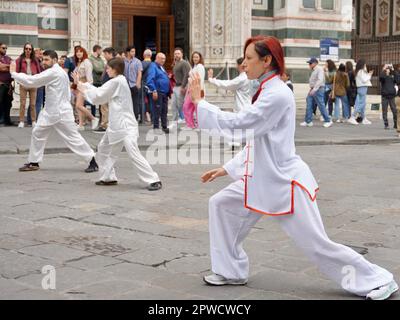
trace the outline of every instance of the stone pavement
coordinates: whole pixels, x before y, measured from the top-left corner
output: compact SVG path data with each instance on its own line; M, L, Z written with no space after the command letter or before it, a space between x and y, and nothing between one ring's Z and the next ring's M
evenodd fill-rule
M55 154L46 156L41 171L32 173L18 173L17 168L25 161L26 155L10 154L0 156L2 163L0 173L0 299L273 299L359 299L344 292L318 272L300 253L281 230L274 218L266 217L252 230L245 244L251 263L251 274L248 286L212 288L203 284L201 278L210 268L207 210L209 197L229 183L229 178L224 178L212 184L200 184L199 177L203 171L215 167L208 165L154 165L163 180L164 188L160 193L148 193L137 180L125 153L117 164L117 173L121 179L119 186L108 188L94 186L97 176L81 173L86 165L75 156L68 154ZM297 151L311 167L321 187L318 201L327 232L333 240L352 246L373 262L389 269L400 280L400 186L398 182L400 145L396 144L299 146ZM46 264L56 268L56 290L43 290L41 270ZM329 134L322 128L313 128L314 135ZM350 128L355 131L363 128Z
M315 126L312 128L304 128L299 126L300 122L304 121L304 111L300 110L297 119L296 142L298 146L305 145L328 145L335 144L339 145L346 144L383 144L400 142L397 132L393 129L389 130L384 130L382 121L378 113L370 112L368 117L373 123L369 126L360 125L358 126L353 126L349 124L334 124L333 127L327 129L322 127L322 123L318 120L314 121ZM14 127L0 127L0 154L27 154L29 151L30 139L32 128L28 127L21 129ZM48 154L61 153L69 153L70 151L54 131L50 136L45 152ZM158 140L151 131L151 126L144 125L140 127L139 147L145 151L153 142ZM182 131L174 135L167 139L167 148L175 148L190 144L189 139L190 133ZM81 132L83 136L95 150L103 135L89 130ZM389 114L389 120L392 125L391 114Z

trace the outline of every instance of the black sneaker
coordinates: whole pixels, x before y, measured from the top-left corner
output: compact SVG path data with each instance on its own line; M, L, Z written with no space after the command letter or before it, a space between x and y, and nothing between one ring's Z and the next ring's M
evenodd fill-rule
M384 129L386 130L389 130L389 126L387 125L386 124Z
M113 186L118 185L118 181L104 181L100 180L102 181L97 181L95 184L99 186Z
M162 184L160 181L155 183L150 184L147 188L148 191L157 191L161 189L162 189Z
M40 168L38 163L28 163L23 166L24 167L19 168L19 171L22 172L38 171Z
M99 169L94 157L93 157L88 167L85 171L86 173L90 173L97 172Z
M162 130L165 134L169 134L170 133L170 129L168 128L163 128Z
M94 130L94 132L98 133L102 132L100 133L106 132L106 129L102 127L98 127L98 128Z

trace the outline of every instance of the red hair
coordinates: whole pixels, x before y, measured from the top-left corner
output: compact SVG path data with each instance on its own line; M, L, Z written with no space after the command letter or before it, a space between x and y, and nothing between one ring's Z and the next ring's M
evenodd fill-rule
M82 47L81 46L77 46L75 47L74 58L75 66L77 66L79 61L78 57L77 56L77 52L79 51L83 52L82 62L87 59L88 59L88 54L86 50Z
M270 36L264 36L260 35L258 36L252 37L247 40L245 44L244 53L246 52L247 47L251 44L255 44L255 50L261 59L271 54L272 60L271 66L274 67L279 75L283 74L285 70L285 62L283 49L278 39L274 37Z

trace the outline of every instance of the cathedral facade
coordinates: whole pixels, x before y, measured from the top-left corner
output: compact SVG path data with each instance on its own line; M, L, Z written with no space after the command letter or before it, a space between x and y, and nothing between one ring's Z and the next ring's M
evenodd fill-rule
M177 46L182 47L187 55L194 51L203 53L207 67L220 68L226 66L233 69L237 58L243 55L243 43L249 36L262 34L276 36L281 40L287 59L287 67L292 73L295 81L305 81L309 75L305 61L310 56L320 57L320 40L326 38L339 40L339 59L344 60L352 58L352 33L355 3L351 0L34 0L14 1L0 0L0 41L8 44L10 56L19 54L25 42L30 42L36 47L55 49L61 53L71 53L74 45L81 45L89 49L95 44L103 46L112 46L121 51L128 45L135 44L139 56L146 47L156 51L163 51L172 59L173 48ZM396 23L392 26L383 25L374 31L386 34L389 28L397 30ZM367 35L372 29L367 20L362 25ZM374 11L374 0L364 0L371 3L371 15Z

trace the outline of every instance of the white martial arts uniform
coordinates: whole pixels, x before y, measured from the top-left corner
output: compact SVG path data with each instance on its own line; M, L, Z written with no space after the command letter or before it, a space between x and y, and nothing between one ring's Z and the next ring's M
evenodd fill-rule
M11 73L12 77L23 86L29 88L37 88L45 86L46 98L44 109L40 112L38 120L36 125L32 131L31 143L28 161L32 163L38 163L42 161L45 147L48 137L53 128L61 137L66 145L75 153L83 158L88 162L94 157L95 153L79 133L74 118L72 106L70 102L71 98L70 83L67 73L57 64L54 64L53 67L49 68L42 72L33 76L22 73Z
M219 88L227 90L234 91L235 93L235 99L234 112L238 112L244 109L242 108L248 107L251 103L252 94L251 89L251 82L248 78L246 73L242 72L239 76L231 80L219 80L215 78L211 78L207 81L212 84Z
M249 260L241 245L251 229L263 215L274 215L286 233L305 254L325 274L348 291L363 297L373 289L390 283L393 279L393 275L381 267L370 263L363 257L348 247L332 242L325 232L316 201L317 184L309 168L296 153L294 140L296 107L293 92L276 76L262 84L262 90L256 102L237 114L224 112L203 100L198 105L197 112L200 129L218 129L224 135L230 137L235 129L253 129L253 139L248 141L246 148L223 167L235 182L211 198L209 204L210 242L212 271L229 279L247 279L249 274ZM347 265L354 267L356 278L353 286L348 287L344 280Z
M96 156L96 159L99 166L100 180L106 182L113 181L117 181L114 166L119 154L124 146L136 169L140 180L147 184L151 184L160 181L159 176L153 170L147 161L140 152L137 144L137 140L139 136L138 124L133 112L133 107L130 90L126 79L122 74L106 82L102 87L97 88L87 83L84 84L88 89L85 94L85 98L91 103L96 105L109 104L109 124L106 132L99 144Z

